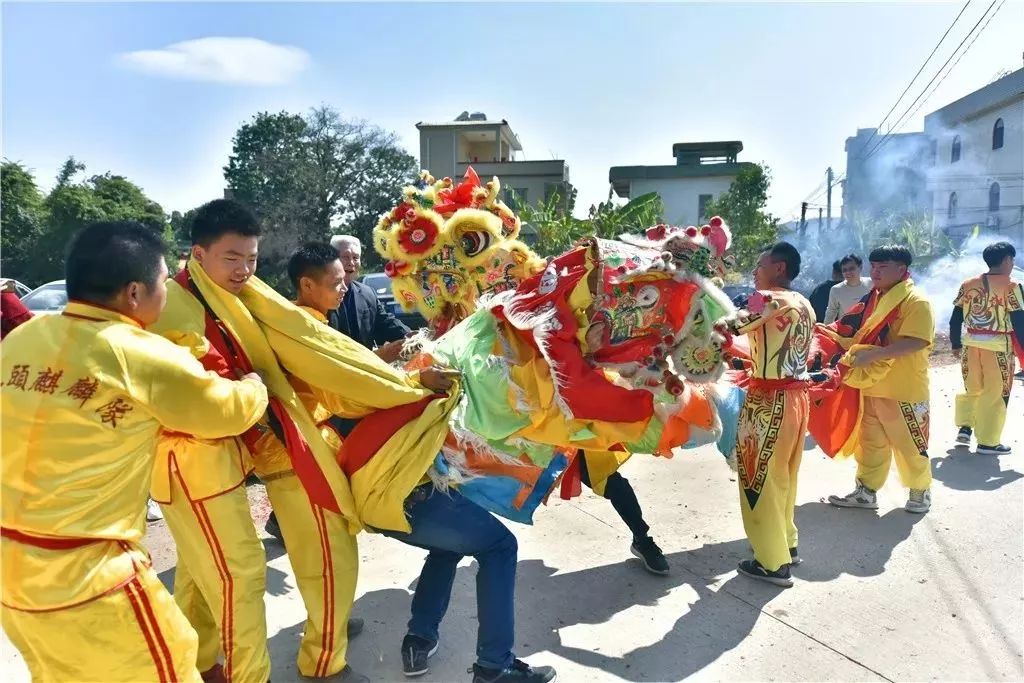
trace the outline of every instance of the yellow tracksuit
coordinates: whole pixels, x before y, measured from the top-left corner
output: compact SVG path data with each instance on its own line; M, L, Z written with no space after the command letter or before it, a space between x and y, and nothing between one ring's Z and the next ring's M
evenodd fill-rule
M894 456L902 484L908 488L921 490L930 488L932 477L927 449L929 437L929 396L928 355L934 336L934 323L930 303L916 289L912 289L899 306L899 310L883 340L905 337L927 340L928 347L909 355L894 359L888 372L876 383L863 389L863 410L858 441L854 454L858 464L857 479L873 491L885 484Z
M964 281L953 304L962 310L962 320L968 330L963 339L961 367L966 392L957 395L955 405L956 426L973 428L978 444L994 446L1000 443L1015 370L1011 313L1024 310L1024 289L1007 276L987 274Z
M776 571L791 561L789 549L797 547L798 538L794 515L798 475L809 414L807 387L804 381L815 314L809 302L800 294L787 290L771 290L769 294L778 306L737 329L738 333L748 335L751 355L751 383L740 415L736 451L741 513L745 530L756 560L768 571Z
M293 469L284 445L273 433L267 433L257 442L255 456L256 472L264 482L283 534L289 557L308 615L298 653L298 669L303 676L326 677L341 671L346 665L347 641L347 624L355 594L358 572L358 554L356 540L342 516L311 503ZM326 423L333 413L323 405L324 396L297 378L289 377L290 381L300 399L322 430L323 438L336 452L341 444L340 436ZM327 320L316 310L302 307L312 316L326 324Z
M93 681L196 681L196 635L160 583L140 542L145 528L145 505L158 435L162 429L190 432L212 440L247 430L267 408L267 389L257 381L229 382L207 372L187 352L146 331L130 319L103 308L71 302L63 315L41 317L19 328L3 341L2 436L2 573L4 630L24 656L34 680Z

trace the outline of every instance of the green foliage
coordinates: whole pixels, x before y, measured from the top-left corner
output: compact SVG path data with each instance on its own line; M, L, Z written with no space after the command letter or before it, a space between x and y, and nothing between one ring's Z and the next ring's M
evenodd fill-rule
M728 191L708 203L705 211L707 216L721 216L731 228L733 239L731 252L735 256L738 268L742 273L751 270L759 254L768 246L778 239L778 219L764 211L771 181L770 170L762 163L740 170Z
M373 229L380 215L399 203L402 187L414 181L418 171L416 160L399 146L395 135L365 122L346 120L330 107L320 107L303 116L282 112L274 114L262 112L240 127L233 140L233 151L224 170L227 186L235 198L250 205L260 217L266 235L261 245L261 276L271 280L282 276L285 259L294 247L304 241L329 239L332 233L343 231L358 237L366 245L370 245ZM368 247L363 250L369 267L374 267L377 254Z
M576 198L576 192L574 188L567 203L556 192L536 206L522 206L519 211L520 220L536 233L535 250L539 255L550 256L559 254L571 247L573 243L584 237L593 235L602 238L613 239L624 233L638 233L660 222L665 208L657 193L646 194L631 200L623 205L617 206L610 201L591 206L586 219L577 219L570 214Z
M109 174L96 175L80 182L73 181L86 168L72 157L65 162L58 175L53 189L44 199L38 190L31 175L19 165L11 162L3 162L3 242L5 274L35 285L63 277L64 249L75 233L87 224L96 221L135 220L165 236L170 234L170 226L160 205L147 198L140 188L121 176ZM173 271L178 261L170 244L167 255L168 265Z

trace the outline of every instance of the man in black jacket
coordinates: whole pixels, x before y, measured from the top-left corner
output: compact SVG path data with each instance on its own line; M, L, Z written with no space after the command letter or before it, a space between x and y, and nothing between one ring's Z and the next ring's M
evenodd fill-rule
M827 307L831 288L844 280L841 271L841 261L834 261L832 268L831 280L827 280L819 284L810 294L808 298L816 315L817 322L824 322Z
M331 245L337 250L344 269L348 290L341 306L329 320L331 326L370 349L376 348L377 355L387 362L394 362L398 358L403 339L410 333L410 329L399 320L379 302L372 288L358 281L361 267L361 244L357 238L346 235L337 235L331 238Z

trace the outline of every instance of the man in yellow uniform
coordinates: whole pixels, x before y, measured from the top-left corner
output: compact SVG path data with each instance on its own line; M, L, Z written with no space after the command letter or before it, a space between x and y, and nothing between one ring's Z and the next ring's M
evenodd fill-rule
M799 563L794 512L798 475L809 412L807 365L815 313L808 300L788 287L800 272L801 257L792 245L781 241L762 253L753 272L756 292L748 302L748 314L735 328L737 334L747 335L750 347L750 382L740 417L736 447L741 513L745 530L755 558L739 563L740 574L785 587L792 586L791 565Z
M1013 381L1015 351L1024 358L1024 291L1021 284L1011 279L1016 253L1015 248L1009 242L997 242L985 248L982 255L989 268L988 273L966 280L960 287L949 323L951 346L960 359L966 392L956 396L956 420L959 430L956 440L957 445L970 446L972 435L977 437L977 454L1004 455L1013 451L1000 442ZM961 338L965 323L967 328L966 337Z
M140 541L145 529L145 510L157 439L162 429L189 432L203 439L225 438L249 429L267 409L267 390L255 374L231 382L206 371L188 352L143 329L158 318L166 300L164 244L152 231L136 223L100 223L86 228L71 241L66 262L66 286L70 302L62 315L43 316L17 329L3 341L2 434L2 543L3 628L25 659L34 681L198 681L195 633L159 580Z
M202 671L218 671L217 656L224 653L223 676L230 682L265 683L270 675L265 612L265 553L252 521L244 481L252 470L267 483L267 494L284 530L298 586L309 616L298 655L299 672L309 677L326 677L341 673L344 681L366 680L346 665L348 617L354 593L358 561L355 542L340 515L311 500L295 472L288 451L269 445L283 437L284 412L268 414L267 421L238 438L209 440L190 433L167 434L160 442L151 496L160 503L179 553L173 596L199 635L198 667ZM240 203L217 199L198 209L192 224L192 263L168 285L168 307L152 329L191 351L205 366L229 378L250 368L250 353L216 311L220 303L208 301L194 281L191 268L198 268L212 285L236 298L255 271L261 231L256 217ZM353 630L361 630L362 622L352 623Z
M856 490L845 496L829 496L830 504L840 507L878 509L876 492L885 483L894 457L903 485L911 489L905 509L913 513L924 513L930 510L932 477L928 454L929 428L929 353L934 337L934 320L930 303L913 285L908 275L913 256L904 245L889 245L874 249L869 256L874 291L867 297L874 317L888 311L887 321L877 344L853 349L851 368L881 368L881 378L862 389L863 405L854 453L858 464Z

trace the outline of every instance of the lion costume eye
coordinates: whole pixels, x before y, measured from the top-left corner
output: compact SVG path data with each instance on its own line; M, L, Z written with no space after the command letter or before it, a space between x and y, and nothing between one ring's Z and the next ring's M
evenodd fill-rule
M474 257L482 253L491 246L492 238L490 233L483 231L467 231L460 237L460 247L467 257Z

